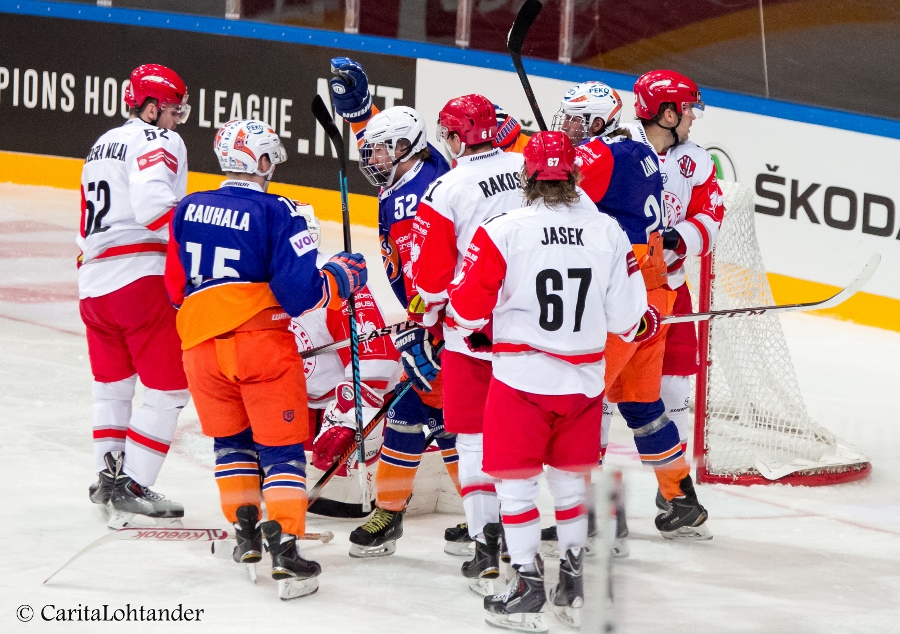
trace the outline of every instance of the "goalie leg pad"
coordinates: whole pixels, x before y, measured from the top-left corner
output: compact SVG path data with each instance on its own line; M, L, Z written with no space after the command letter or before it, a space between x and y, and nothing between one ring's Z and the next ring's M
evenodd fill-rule
M661 397L664 403L668 418L676 424L682 446L685 451L688 439L688 434L690 430L691 417L689 402L691 389L689 376L663 375L661 381Z
M190 399L190 393L187 389L163 391L147 388L140 408L133 413L126 436L123 472L145 487L152 486L155 482L174 436L179 415Z

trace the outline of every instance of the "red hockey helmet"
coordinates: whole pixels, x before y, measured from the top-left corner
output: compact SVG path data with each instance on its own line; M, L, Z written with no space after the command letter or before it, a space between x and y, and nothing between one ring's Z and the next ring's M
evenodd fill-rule
M490 100L480 94L471 94L452 99L443 107L439 114L437 132L437 137L439 141L446 143L451 133L457 133L464 147L493 141L497 130L497 116L494 106Z
M156 64L146 64L140 66L133 71L130 78L130 82L124 93L124 102L131 108L140 108L149 97L157 99L159 106L172 105L182 107L182 122L186 121L189 108L187 104L187 87L179 75L172 70L164 66Z
M575 150L567 134L561 131L541 131L532 136L523 151L525 170L528 179L559 181L568 180L575 168Z
M637 118L651 120L656 117L662 104L668 102L674 102L676 106L676 112L681 115L686 107L693 109L695 116L699 118L703 108L700 92L696 83L689 78L674 71L666 70L657 70L646 73L638 78L634 86L635 102L635 113Z

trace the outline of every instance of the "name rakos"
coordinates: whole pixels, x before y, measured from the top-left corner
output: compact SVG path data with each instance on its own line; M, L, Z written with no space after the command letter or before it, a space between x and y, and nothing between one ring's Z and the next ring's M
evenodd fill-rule
M250 221L250 213L206 205L189 204L185 214L185 221L196 222L221 226L244 231L249 231Z

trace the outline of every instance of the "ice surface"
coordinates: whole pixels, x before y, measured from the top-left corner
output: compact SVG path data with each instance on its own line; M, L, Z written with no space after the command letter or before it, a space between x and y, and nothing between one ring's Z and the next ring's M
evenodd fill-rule
M110 623L46 623L38 613L46 604L60 608L137 606L203 608L200 623L129 623L128 632L245 632L289 630L299 632L430 632L495 631L484 624L478 597L470 592L458 571L463 559L443 554L442 530L464 518L438 514L408 518L394 557L362 561L347 557L348 534L359 522L310 517L309 530L333 530L336 539L329 544L310 544L305 552L324 566L319 593L290 603L280 602L262 564L256 587L235 564L211 557L208 544L111 543L83 557L45 586L40 583L72 554L108 531L87 498L87 487L94 479L90 424L90 374L82 325L78 316L73 238L78 224L78 192L0 184L0 492L4 510L4 547L0 565L0 631L118 632L123 626ZM867 481L828 488L700 486L697 492L711 514L712 542L689 544L665 542L653 528L655 478L641 468L624 424L615 421L608 463L623 468L629 513L631 558L615 561L612 572L621 632L899 632L900 628L900 434L896 402L900 369L900 334L804 315L785 315L783 323L810 415L871 458L875 471ZM190 405L183 414L177 437L155 489L186 505L185 526L228 528L220 513L212 471L211 441L200 434L196 413ZM355 229L354 244L370 258L373 290L385 304L390 317L404 317L380 270L375 230ZM340 226L324 222L324 251L340 251ZM31 623L19 623L15 610L28 604L38 612ZM552 505L545 496L540 500L546 526L552 523ZM548 616L554 631L568 631Z

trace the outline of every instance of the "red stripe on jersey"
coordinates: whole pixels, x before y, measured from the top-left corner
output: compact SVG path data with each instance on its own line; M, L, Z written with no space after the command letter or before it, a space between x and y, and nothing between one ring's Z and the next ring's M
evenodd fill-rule
M125 435L134 442L155 451L165 454L169 451L169 445L149 438L140 434L130 427Z
M627 272L629 277L640 270L640 267L633 251L629 250L626 254L626 262Z
M166 253L168 245L160 243L140 243L142 244L122 245L111 247L94 258L94 260L119 256L124 255L140 253L153 252Z
M525 524L540 519L540 513L536 507L533 507L523 512L516 514L502 514L502 523L507 525Z
M699 255L705 255L709 252L710 246L710 239L708 231L706 227L700 219L696 217L686 218L686 221L696 228L701 238L701 251Z
M177 174L178 168L178 161L176 157L163 148L157 148L136 158L138 166L141 171L157 164L162 163L173 172Z
M416 286L427 293L436 294L444 292L448 287L454 276L458 256L455 227L452 221L441 214L424 202L419 202L412 230L412 277Z
M594 203L599 202L605 195L608 189L614 165L614 159L611 151L607 145L599 139L596 138L576 148L576 158L581 160L580 169L583 179L580 185Z
M580 504L567 509L556 509L555 514L556 520L559 522L574 519L587 513L586 508L584 504Z
M163 227L171 221L174 212L174 208L171 208L161 216L157 219L146 226L146 228L152 231L155 231Z
M599 363L603 359L604 355L603 351L585 354L574 354L570 355L555 353L539 349L526 344L520 344L498 342L494 342L491 349L493 353L507 352L508 353L537 352L565 361L574 365L589 364Z
M124 440L126 437L126 429L119 429L108 428L104 429L97 429L93 430L93 439L105 439L110 438Z

